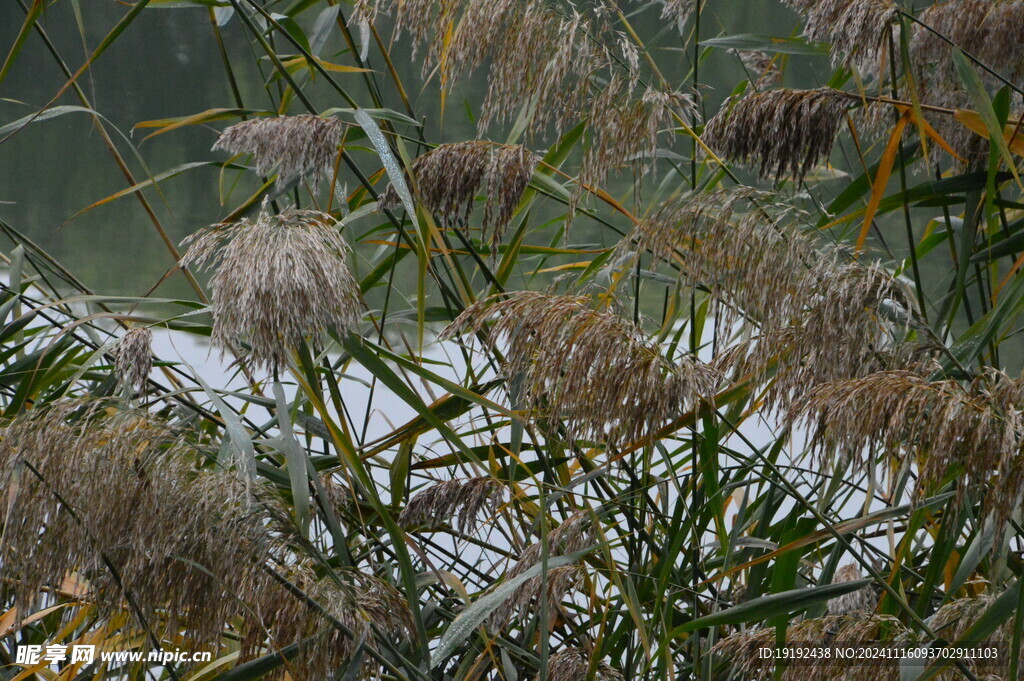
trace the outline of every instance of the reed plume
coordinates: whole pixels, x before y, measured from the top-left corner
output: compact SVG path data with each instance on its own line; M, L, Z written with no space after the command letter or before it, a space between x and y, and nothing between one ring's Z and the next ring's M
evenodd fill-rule
M657 154L659 133L670 126L676 113L693 113L694 105L691 97L648 87L639 100L630 100L627 91L631 86L622 75L616 74L595 98L589 119L593 140L582 159L577 186L597 186L603 183L610 171L627 165L632 168L637 179Z
M591 655L585 650L581 648L565 648L553 654L548 659L548 673L547 678L551 681L582 681L589 678L589 673L591 666ZM623 676L620 671L602 661L597 661L594 665L594 681L622 681Z
M212 150L225 150L235 154L246 153L251 154L256 162L256 171L266 177L277 168L279 186L293 177L311 177L316 183L332 166L345 124L337 118L326 119L310 114L253 119L230 126L221 134Z
M350 249L339 233L336 221L327 214L306 210L288 210L272 216L265 207L255 219L246 218L228 225L213 225L190 236L182 243L189 246L181 266L203 266L215 270L212 279L213 340L224 348L231 347L238 337L245 338L250 346L250 356L257 366L278 367L287 363L289 348L331 329L344 333L357 330L361 313L359 287L346 262Z
M522 619L538 611L534 606L544 594L551 607L556 607L570 590L576 587L584 577L584 573L579 565L569 565L548 570L547 574L532 577L519 586L490 616L488 622L493 629L499 629L507 625L515 617ZM548 534L546 543L549 558L572 554L591 547L597 541L590 512L585 510L574 513ZM518 560L506 574L506 579L511 579L525 572L542 561L542 542L535 542L522 551Z
M292 678L329 678L361 654L356 673L360 680L380 679L383 671L379 663L359 647L379 652L384 642L396 645L406 644L415 638L414 623L406 601L394 587L376 577L351 570L342 572L340 578L320 577L308 566L301 563L290 568L282 577L301 592L301 597L278 579L264 576L250 604L255 620L262 626L248 628L242 643L242 659L250 659L303 642L300 654L270 676L281 680L287 671Z
M445 339L466 333L479 334L490 321L488 345L506 352L504 371L508 380L520 383L523 408L564 425L569 440L587 440L615 444L634 441L682 414L702 397L710 395L718 383L718 373L694 358L680 357L674 363L663 357L658 346L650 342L638 327L609 312L595 311L587 297L523 291L493 296L469 306L442 334Z
M732 50L739 58L747 71L751 81L757 90L771 88L779 84L782 79L782 71L777 62L776 55L767 52L756 50Z
M899 461L919 463L919 490L948 480L952 476L962 477L964 483L957 488L961 495L968 484L983 484L985 504L994 512L1000 528L1019 502L1024 485L1024 460L1020 451L1024 440L1024 423L1020 410L1024 402L1023 383L995 370L986 371L968 385L952 380L930 380L927 370L891 370L818 385L794 403L788 421L808 425L812 448L822 461L841 455L860 471L875 463L862 453L877 450Z
M153 356L152 349L152 333L148 327L135 327L128 330L118 343L115 362L115 370L119 383L132 391L141 390L145 388L152 365Z
M621 255L632 249L653 254L654 265L668 261L693 284L706 288L711 296L718 336L727 339L734 335L737 322L746 321L754 325L755 333L721 354L715 362L754 379L772 379L769 406L783 409L793 395L826 381L863 375L889 362L904 362L902 355L919 349L898 342L914 306L901 285L879 266L859 264L841 250L800 229L800 216L789 207L774 205L767 195L746 190L689 195L667 202L638 224L619 247Z
M877 603L877 596L869 586L864 586L859 590L839 596L828 601L827 607L829 615L847 615L859 613L866 613L874 611ZM836 571L833 578L833 583L838 584L862 579L863 575L857 565L852 563L843 566Z
M890 0L784 0L787 4L806 17L805 35L811 40L831 43L833 64L852 64L868 75L877 74L883 61L891 29L898 16L898 6Z
M465 226L473 210L477 193L485 192L482 240L495 252L529 181L539 159L522 145L499 145L479 140L441 145L416 159L412 167L417 195L423 206L440 217L449 226ZM380 205L385 208L398 206L398 193L390 184L380 198Z
M1024 61L1018 48L1024 38L1024 2L1017 0L952 0L931 5L919 15L920 21L1012 82L1024 81ZM950 108L974 108L973 101L962 85L953 59L951 46L928 29L915 24L910 42L910 54L922 100L934 105ZM987 163L989 142L950 117L940 116L930 119L936 130L965 161L968 167L983 167ZM978 70L978 74L991 91L1004 84L983 70Z
M403 527L435 529L450 524L458 517L457 527L461 533L465 533L473 531L481 512L486 510L489 515L495 514L502 499L504 487L495 479L487 476L462 480L456 479L436 483L412 497L399 516L398 521Z
M713 151L729 160L758 165L761 177L774 176L777 181L789 175L800 182L810 169L829 156L848 104L847 97L828 87L813 90L777 89L730 99L706 126L704 140Z
M0 545L0 564L13 589L19 613L32 613L45 586L60 584L67 574L76 574L92 587L90 595L105 613L128 608L129 598L152 629L162 622L169 633L184 626L192 639L216 650L225 623L238 612L237 594L247 593L253 566L267 559L273 545L263 517L246 502L244 483L236 476L197 468L179 438L160 422L127 411L108 416L107 404L75 401L30 411L5 427L0 442L0 487L18 491L0 510L4 538Z

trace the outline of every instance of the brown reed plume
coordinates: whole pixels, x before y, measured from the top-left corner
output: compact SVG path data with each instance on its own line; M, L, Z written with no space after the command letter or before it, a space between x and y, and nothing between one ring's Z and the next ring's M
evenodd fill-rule
M832 43L833 64L853 64L867 75L877 75L886 52L891 28L898 17L898 7L890 0L785 0L785 2L806 17L805 35L812 40Z
M285 365L291 347L332 328L344 334L357 329L361 313L359 286L347 265L348 246L340 235L336 221L328 215L315 211L290 209L273 216L265 207L255 219L246 218L228 225L213 225L190 236L182 243L189 246L181 266L204 266L213 270L212 285L213 341L225 348L231 347L239 337L246 339L251 349L250 356L256 365L273 368Z
M489 297L470 306L446 328L441 337L448 338L463 334L478 334L489 324L489 346L500 347L505 356L505 374L510 381L521 379L522 407L537 415L563 424L569 440L589 440L613 445L636 440L685 412L702 397L710 395L718 383L718 373L692 357L681 357L670 363L636 326L611 313L593 310L591 300L581 296L521 291Z
M398 645L408 643L414 636L414 624L406 600L392 586L373 576L350 570L342 573L342 579L318 577L308 565L300 564L290 568L281 578L286 579L293 588L283 585L280 580L265 575L250 605L255 619L262 627L250 627L242 641L242 659L251 659L301 642L300 654L270 675L274 679L284 679L286 671L292 678L328 678L353 660L361 646L378 653L383 643ZM357 669L357 678L363 680L380 679L384 670L378 661L364 651ZM301 591L301 596L294 592L293 587Z
M398 523L407 528L442 528L450 524L458 517L457 527L461 533L473 532L481 512L486 510L489 515L495 514L502 500L504 488L495 478L486 476L470 479L455 479L435 483L412 497L399 516Z
M792 396L822 382L862 375L894 361L902 367L903 355L920 349L899 342L907 327L888 318L912 315L913 304L902 286L877 265L866 266L800 228L801 217L788 206L771 203L770 196L748 190L694 194L667 202L638 224L618 248L622 254L629 250L652 253L655 265L669 261L692 283L710 291L718 337L730 339L739 321L748 321L756 332L719 355L717 363L756 380L771 380L771 389L767 397L770 407L783 410Z
M828 158L850 100L830 87L811 90L780 89L748 94L738 99L730 99L706 126L704 139L711 149L724 158L738 162L758 165L761 177L773 176L777 181L788 175L799 181L817 164Z
M595 186L602 184L611 170L627 166L631 167L638 179L641 171L650 166L657 150L659 133L671 125L674 113L693 113L694 107L692 99L682 94L647 88L639 100L633 100L627 95L631 86L622 75L616 73L594 100L589 120L593 141L584 154L579 171L578 192L582 193L582 185Z
M582 581L584 573L579 565L569 565L549 570L546 575L532 577L519 586L489 617L488 622L493 629L500 629L517 617L522 619L539 611L535 606L544 594L550 606L557 607L567 593ZM591 513L585 510L574 513L548 534L546 543L549 558L572 554L593 546L596 542L596 533L593 527ZM518 560L506 574L506 579L511 579L525 572L542 561L542 542L535 542L522 551Z
M965 633L977 622L996 599L996 594L982 594L977 596L954 599L939 608L934 614L927 618L926 622L936 635L948 641L955 641L963 638ZM981 641L971 639L969 645L980 648L1001 647L1000 653L996 659L982 660L964 659L964 663L977 678L996 681L1013 678L1010 673L1012 656L1009 651L1015 636L1012 618L1005 621ZM941 681L951 681L964 678L964 674L952 667L935 677Z
M473 210L477 194L485 192L482 240L494 251L499 243L526 188L535 167L539 160L532 152L520 145L499 145L480 140L441 145L416 159L412 167L417 195L423 206L440 217L449 226L465 226ZM397 192L390 184L380 198L380 207L393 208L399 204Z
M1020 55L1019 45L1024 38L1024 2L1017 0L952 0L933 4L920 13L919 20L1012 82L1024 81L1024 60ZM914 24L910 44L910 55L922 99L933 105L951 108L974 108L973 101L962 85L951 52L951 46L928 29ZM988 157L989 142L948 116L937 116L928 120L966 162L967 167L983 167ZM980 68L977 73L991 90L1001 87L1002 83Z
M34 612L44 586L59 585L67 574L77 574L91 586L90 597L107 613L134 605L154 631L161 622L169 633L186 626L190 638L217 650L224 623L237 613L237 595L247 594L253 567L268 557L271 543L263 518L247 502L243 483L238 476L197 469L179 439L162 423L127 411L108 416L107 404L75 401L33 410L5 426L0 444L0 488L17 490L10 505L2 504L3 540L0 544L0 562L22 616Z
M751 81L757 90L770 88L779 84L782 79L782 71L777 62L777 56L770 53L758 50L732 50L739 57L748 73Z
M507 122L519 116L525 103L528 107L526 122L530 131L542 131L551 123L560 131L571 121L587 115L592 98L591 79L599 74L605 82L614 71L629 71L628 81L636 83L636 48L611 26L617 7L604 1L551 3L540 0L509 2L505 0L385 0L381 6L393 10L397 33L406 32L412 37L415 51L426 44L423 68L425 74L438 67L442 85L448 87L465 74L486 65L488 87L477 128L485 131L491 124ZM664 7L666 17L683 15L682 4L673 0Z
M847 615L831 615L803 620L789 624L786 633L786 641L791 643L818 646L826 643L837 647L875 645L895 645L912 640L912 633L895 616L858 613ZM733 633L719 641L711 650L729 663L739 677L751 681L768 681L775 677L775 660L761 657L759 650L764 647L775 648L777 632L774 627L763 627ZM854 681L900 681L899 666L897 659L879 660L877 664L855 666L834 657L810 659L805 663L785 665L781 677L782 681L829 681L833 680Z
M277 167L279 186L294 176L311 177L316 183L332 166L345 124L337 118L326 119L310 114L253 119L230 126L221 134L212 150L225 150L235 154L248 153L254 157L257 173L267 176Z
M549 656L548 661L548 673L547 678L551 681L579 681L588 679L591 666L591 655L585 650L581 648L565 648ZM594 681L622 681L623 676L620 671L602 661L597 661L594 665Z
M953 380L930 380L927 368L916 371L892 370L818 385L793 404L788 421L807 425L812 447L822 461L840 455L860 471L875 464L862 453L877 450L898 461L918 463L920 491L958 475L962 480L958 493L974 483L985 486L984 503L993 512L1000 527L1019 502L1024 486L1024 456L1020 453L1024 438L1024 422L1020 410L1024 402L1024 385L996 370L987 370L968 385Z
M144 389L152 366L153 355L152 350L152 333L148 327L135 327L128 330L119 342L116 351L115 370L119 383L132 391Z
M868 585L854 592L848 593L829 600L827 605L828 615L848 615L858 613L866 613L874 611L877 604L877 596ZM832 580L834 584L838 584L862 579L863 575L856 564L851 563L843 566L836 571Z
M197 467L192 450L165 423L131 412L115 412L109 403L72 401L39 408L19 417L4 428L0 440L0 487L17 490L8 503L0 505L2 585L14 598L20 617L28 616L40 606L44 588L60 585L68 574L91 586L87 599L108 615L123 610L142 620L135 623L158 639L183 635L201 649L220 650L225 622L234 621L241 611L244 630L241 659L245 661L320 634L288 664L312 678L324 678L353 657L359 636L370 631L367 646L381 640L408 641L413 627L405 599L389 585L367 575L352 573L344 584L317 579L307 570L297 572L307 597L358 634L356 640L338 631L320 610L294 595L269 574L265 567L289 562L285 543L292 531L277 521L287 515L266 492L227 472ZM362 678L376 678L380 666L368 665Z

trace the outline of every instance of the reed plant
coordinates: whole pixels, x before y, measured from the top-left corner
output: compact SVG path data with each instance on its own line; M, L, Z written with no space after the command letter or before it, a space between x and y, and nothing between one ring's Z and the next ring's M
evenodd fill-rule
M714 0L144 0L112 5L12 0L0 17L16 16L0 61L0 98L40 102L12 85L24 69L57 69L62 84L22 117L0 123L0 155L70 113L86 116L100 142L67 151L75 163L112 164L126 184L68 217L135 201L145 223L117 225L126 234L152 229L167 274L124 291L97 291L31 237L42 227L0 217L7 274L0 305L0 679L310 680L619 681L630 679L1020 679L1024 617L1024 351L1024 198L1020 181L1023 1L783 0L759 34L740 33L727 6ZM200 143L206 154L170 168L153 167L146 142L115 126L87 79L122 46L155 71L159 63L137 34L172 11L216 49L208 77L223 80L223 98L133 123L134 132ZM104 651L203 650L210 659L157 663L28 658L25 649L85 645ZM215 167L216 222L172 227L189 214L167 188ZM786 643L818 646L816 656L786 663L760 652ZM958 645L997 649L997 657L929 663ZM839 660L835 649L887 646L884 660Z

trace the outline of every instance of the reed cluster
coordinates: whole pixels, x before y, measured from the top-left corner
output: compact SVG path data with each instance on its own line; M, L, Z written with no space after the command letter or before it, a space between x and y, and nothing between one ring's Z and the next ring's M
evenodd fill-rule
M787 4L805 16L806 22L804 34L811 40L831 43L833 63L852 64L867 75L878 75L887 53L887 46L892 35L890 31L897 19L899 7L890 0L785 0Z
M549 656L548 665L548 680L553 681L577 681L590 678L590 671L593 666L595 681L621 681L623 677L622 673L617 669L600 660L592 662L590 653L581 648L565 648Z
M311 177L316 183L332 167L345 126L338 118L323 118L310 114L295 115L253 119L230 126L221 133L212 149L225 150L235 154L250 153L256 162L256 170L260 175L269 176L276 168L278 187L293 178Z
M829 644L837 647L906 644L913 639L911 632L898 618L887 615L857 613L848 615L831 615L805 619L789 624L786 630L786 641L810 645ZM774 627L763 627L733 633L719 641L712 649L741 677L750 681L766 681L775 678L775 660L758 655L761 647L776 648L778 635ZM895 659L879 660L875 663L858 665L831 657L814 659L805 663L784 665L781 677L782 681L870 681L899 681L899 662Z
M416 195L426 209L436 214L449 226L464 227L473 211L477 195L483 191L485 196L481 238L494 252L511 220L539 159L522 145L500 145L480 140L441 145L417 158L412 165ZM399 204L399 197L392 184L380 196L379 205L383 208L393 208Z
M286 365L290 348L308 338L315 338L330 330L344 334L357 329L361 314L360 289L347 264L349 248L340 234L337 222L329 215L315 211L290 209L273 216L265 207L255 219L244 218L234 223L213 225L188 237L183 244L189 247L181 262L183 267L199 266L213 269L211 309L214 317L213 340L223 348L232 348L239 338L249 345L249 356L257 366L276 368Z
M486 511L492 516L496 513L503 497L504 487L495 479L487 476L469 479L456 479L439 482L431 485L411 498L399 516L398 521L403 527L432 529L444 527L449 524L454 524L463 534L474 530L481 512Z
M70 401L29 412L5 426L0 441L0 487L16 491L0 509L0 560L6 578L2 586L23 616L38 610L46 592L72 577L88 587L84 599L107 615L125 610L141 630L158 640L173 640L182 633L195 646L219 652L226 625L244 612L243 661L312 638L291 663L293 673L326 675L353 657L359 641L333 627L329 618L337 619L356 632L394 639L409 640L412 627L405 600L392 587L365 575L356 575L346 584L318 578L309 570L298 570L306 596L316 607L283 587L266 568L288 562L289 527L277 521L288 514L276 510L274 498L231 473L197 465L194 452L181 436L155 418L117 410L102 402ZM364 678L376 677L380 667L368 666ZM371 622L380 632L370 632Z
M636 226L619 248L651 253L655 264L668 261L692 284L705 288L711 294L718 337L729 340L738 321L747 320L756 327L756 333L719 354L717 364L749 379L772 379L768 404L783 410L793 396L823 382L861 375L892 362L903 361L901 355L916 349L900 342L914 308L902 286L877 265L862 266L837 247L824 243L800 228L800 216L787 207L775 205L767 195L746 190L688 195L666 202Z
M910 43L910 56L921 97L930 104L957 109L973 109L975 105L962 84L952 57L952 47L939 34L993 69L1012 82L1018 83L1024 79L1024 61L1018 48L1024 36L1024 3L1019 0L949 0L936 3L924 9L918 18L927 28L915 24ZM932 122L938 132L965 161L969 167L983 167L988 157L988 141L949 117L934 117ZM989 88L1001 87L1002 83L982 69L977 72Z
M444 330L443 337L479 333L488 326L488 345L505 353L505 375L514 391L518 391L519 405L536 416L563 422L568 440L587 440L615 445L633 441L674 419L714 391L719 379L717 372L694 358L683 356L671 363L637 326L624 321L613 313L594 310L589 299L581 296L522 291L494 296L471 305Z
M875 462L862 458L864 452L879 452L905 464L916 463L919 467L921 489L959 477L963 480L958 489L961 494L968 485L979 484L985 491L985 503L995 514L999 527L1019 504L1024 484L1024 460L1020 451L1024 441L1024 425L1020 411L1024 401L1021 382L993 369L983 373L968 385L952 379L932 380L928 366L918 370L888 370L850 379L825 383L811 389L791 407L790 422L808 425L812 447L823 461L839 458L861 471Z
M115 372L118 378L119 384L126 387L130 390L144 390L152 365L153 356L152 349L152 333L147 327L135 327L128 330L118 343L115 361Z
M492 630L505 627L517 616L521 621L539 612L540 598L545 597L551 609L557 608L567 593L581 583L585 574L580 565L570 565L547 570L549 572L528 579L515 590L487 619ZM518 561L506 572L505 579L512 579L542 562L542 552L546 546L548 558L568 555L590 548L595 544L597 536L590 511L585 510L574 513L548 533L545 543L536 542L528 546L521 552Z
M816 164L828 159L849 102L847 97L829 87L811 90L775 89L730 99L706 126L704 139L711 149L724 158L741 163L759 162L759 172L762 177L772 176L777 180L790 175L799 182Z

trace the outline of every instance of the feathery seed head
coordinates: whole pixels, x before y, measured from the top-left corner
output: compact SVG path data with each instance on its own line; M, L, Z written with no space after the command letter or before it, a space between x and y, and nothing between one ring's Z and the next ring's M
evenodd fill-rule
M829 615L844 615L858 613L866 613L874 610L877 602L876 594L868 585L856 591L845 594L829 600L827 606ZM864 577L857 565L851 563L840 568L834 573L833 583L838 584L858 580Z
M919 20L1014 83L1024 80L1024 58L1019 47L1024 40L1024 0L950 0L933 4L920 13ZM974 107L972 98L961 84L949 44L924 27L915 25L910 42L910 55L922 100L934 105L957 109ZM989 142L947 115L929 119L937 131L965 161L968 168L983 168L988 164ZM1002 83L983 70L978 70L979 77L991 91L1001 87Z
M474 531L480 513L485 510L491 515L495 514L502 499L504 488L498 481L490 477L485 476L471 479L448 480L434 484L412 497L399 516L398 521L403 527L432 529L448 525L458 516L457 528L463 533Z
M440 145L417 159L412 166L418 197L426 208L436 214L450 226L465 226L472 212L476 195L481 192L486 192L482 238L493 250L501 240L539 159L522 145L499 145L480 140ZM390 184L380 198L381 207L394 207L398 205L398 194Z
M800 181L811 168L829 156L848 103L846 97L829 87L812 90L780 89L746 95L739 99L732 99L709 121L705 130L705 142L717 153L730 160L745 163L759 159L761 177L773 176L778 180L788 175Z
M119 383L131 390L144 390L152 364L152 333L148 327L135 327L128 330L119 342L116 353L115 370Z
M184 241L190 247L182 260L182 266L204 266L215 269L211 282L214 323L213 340L223 347L230 347L238 337L245 337L251 348L251 357L258 366L274 367L286 364L290 347L332 328L342 333L357 330L360 314L359 287L346 262L349 248L339 233L336 221L327 214L305 210L289 210L273 216L265 208L256 219L246 218L229 225L215 225L200 231Z
M987 486L986 503L995 514L997 525L1001 527L1024 491L1024 460L1020 451L1024 440L1021 382L991 369L966 386L955 380L930 380L928 366L917 369L881 371L857 378L828 382L815 387L794 403L787 418L793 424L807 424L813 448L822 459L830 459L838 452L852 458L854 467L861 470L875 462L861 458L865 451L880 451L899 460L914 460L920 466L919 491L947 478L952 471L966 478L968 482Z
M568 438L617 444L636 440L681 414L703 397L710 395L718 384L719 374L694 358L684 357L669 362L638 328L611 313L595 311L586 297L523 291L497 295L471 305L443 331L442 337L480 332L490 322L490 344L507 341L505 373L510 378L521 377L522 398L526 409L564 423Z
M789 624L786 633L786 641L815 644L826 641L835 646L859 646L875 644L895 644L909 640L913 633L894 616L857 613L848 615L830 615L802 620ZM775 627L763 627L733 633L719 641L711 651L727 661L741 678L751 681L769 681L774 678L776 662L759 654L762 647L774 648L777 644ZM870 681L900 681L899 667L897 659L886 660L884 664L854 667L832 658L811 659L808 664L786 665L781 678L785 681ZM857 676L861 671L867 672L869 676Z
M867 75L877 73L882 62L892 27L898 15L898 6L891 0L784 0L787 4L804 15L807 21L804 33L810 40L832 42L832 56L834 64L854 64Z
M772 378L771 406L782 407L792 395L825 380L866 374L879 364L877 358L890 349L898 332L882 312L886 305L908 313L913 307L902 286L880 267L859 264L800 228L791 208L771 206L766 195L746 190L691 195L666 203L638 225L619 248L652 252L655 263L670 262L693 283L703 286L711 293L716 327L722 339L732 336L736 322L744 319L756 328L755 335L718 357L717 364L757 378Z
M590 512L585 510L574 514L548 533L546 542L549 557L571 554L590 547L597 541ZM525 581L490 615L489 622L492 628L499 629L505 626L517 615L522 620L537 610L531 608L543 596L544 575L538 575ZM569 565L549 570L546 575L547 583L546 597L549 604L557 605L571 589L575 588L584 577L585 573L579 565ZM542 542L535 542L521 552L519 559L506 575L507 579L514 578L542 561Z
M222 133L213 147L235 153L249 153L255 158L257 173L267 176L277 167L279 185L294 176L309 176L317 182L332 165L345 124L337 118L326 119L310 114L301 115L251 119L231 126Z
M237 612L233 594L247 593L249 565L264 560L271 544L263 519L245 502L244 483L235 475L196 469L178 438L163 423L129 412L111 412L109 403L74 401L39 408L18 417L4 429L0 441L0 487L8 489L18 475L18 494L0 508L4 537L0 554L5 576L11 578L18 611L28 615L44 586L59 585L68 573L81 576L104 613L126 608L129 597L155 628L161 622L168 631L185 630L192 639L216 650L224 623Z
M591 656L582 648L565 648L551 655L548 659L548 678L552 681L582 681L588 678L591 665ZM623 676L620 671L601 661L596 661L594 681L622 681Z
M773 87L782 81L782 70L776 62L776 56L767 52L756 50L734 50L746 69L751 80L757 89L765 89Z

